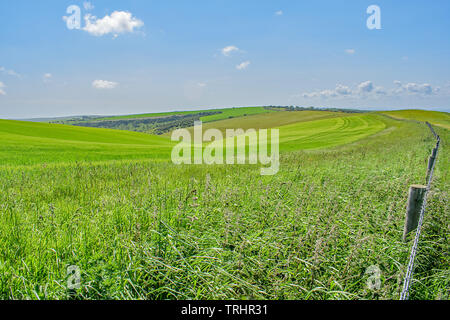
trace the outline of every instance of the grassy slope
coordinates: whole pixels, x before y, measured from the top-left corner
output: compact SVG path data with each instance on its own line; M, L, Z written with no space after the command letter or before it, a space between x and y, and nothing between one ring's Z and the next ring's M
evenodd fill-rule
M399 111L387 111L382 113L398 119L406 119L410 120L427 121L432 124L443 127L450 130L450 115L449 113L433 111L415 110L401 110Z
M240 108L232 108L216 109L212 109L192 111L171 112L159 113L153 113L133 115L117 116L95 119L96 121L101 120L110 120L133 119L159 117L175 115L194 114L208 111L212 111L221 112L220 114L202 117L201 120L205 122L215 121L220 120L227 119L230 117L237 117L245 115L265 113L274 112L273 110L270 110L263 107L244 107Z
M403 218L408 186L424 180L425 159L433 140L426 126L386 119L386 125L395 130L386 130L357 142L330 149L302 151L282 154L280 173L272 177L259 177L259 166L175 166L165 162L129 162L82 165L75 163L63 166L32 168L4 168L0 170L0 298L68 298L70 293L65 289L67 265L78 265L82 271L82 287L76 293L80 298L119 299L141 298L158 299L188 298L201 299L253 298L288 299L397 298L410 246L401 242ZM382 286L378 292L367 290L365 270L372 265L378 265L382 272Z
M416 260L414 276L410 292L410 299L414 300L416 299L424 300L442 299L447 300L450 298L448 289L450 285L450 258L448 255L450 248L448 213L450 209L448 190L450 189L450 180L448 167L450 167L450 149L447 144L450 138L450 114L442 112L418 110L403 110L399 111L382 112L391 117L404 120L427 121L433 124L437 132L441 137L441 145L437 163L434 173L434 178L428 198L428 202ZM424 159L425 164L428 159Z
M233 108L221 109L217 110L217 111L221 111L223 113L219 114L207 116L200 118L203 122L208 122L222 120L235 117L239 117L247 115L260 114L265 113L269 113L278 112L273 110L264 108L265 107L244 107L240 108Z
M295 299L398 298L411 244L401 243L401 236L407 192L410 183L424 183L427 156L434 142L425 125L370 116L377 131L380 120L387 129L349 144L323 149L282 153L280 173L272 177L259 177L259 166L174 166L167 162L133 161L82 164L73 162L58 167L0 167L0 298L69 298L69 292L65 289L66 267L74 264L82 269L82 287L77 293L78 297L123 299L136 298L164 299L183 298L250 298ZM443 142L436 173L436 187L430 202L434 215L427 219L421 246L423 252L412 297L425 298L448 297L448 259L441 254L448 251L448 148L449 130L439 129ZM73 150L71 142L83 149L95 145L105 152L119 152L124 156L138 146L147 147L145 136L132 134L119 142L115 131L96 137L104 142L95 144L90 141L95 131L84 131L84 141L76 142L64 126L52 127L61 131L54 137L46 127L22 129L28 136L17 136L16 122L1 121L0 130L9 124L11 133L2 133L1 156L8 160L17 152L19 163L33 154L34 146L54 145L53 152L63 148L69 158L81 151ZM336 132L346 132L338 140L349 140L348 131L363 135L369 119L345 119L323 119L319 121L334 121ZM382 286L378 292L367 290L365 270L371 265L379 265L382 273ZM292 136L312 129L306 123L286 126ZM324 137L310 141L313 145L323 138L330 139L330 123L322 127ZM31 136L37 132L52 136L44 139ZM168 141L159 139L148 144L163 144ZM52 154L44 152L41 161ZM122 153L124 145L131 148ZM428 259L430 252L436 255Z
M128 159L167 159L174 144L167 137L154 136L133 132L103 129L86 128L53 124L0 120L0 163L11 165L19 164L23 165L43 163L67 162L87 160L92 161Z
M0 120L0 160L3 165L10 165L19 164L24 165L44 163L79 161L85 160L92 161L135 159L150 159L169 160L171 149L175 144L169 137L154 136L140 133L116 130L88 128L53 124ZM347 114L312 112L306 112L302 114L294 112L290 114L281 112L273 114L272 121L268 121L265 125L273 125L287 123L298 117L302 122L280 127L281 137L280 136L281 150L288 151L303 149L322 148L352 142L372 134L384 128L383 117L371 115L358 115L348 116ZM254 125L262 124L260 117L257 121L250 121L249 124ZM343 117L311 121L305 120L342 116ZM235 119L235 124L242 123L242 120Z
M429 195L423 230L421 234L418 253L416 257L416 267L414 273L414 277L413 286L410 295L410 299L432 300L435 299L450 300L450 257L448 253L450 252L450 224L449 220L450 204L449 200L450 180L450 149L449 145L450 131L443 128L436 128L437 133L441 136L441 145L433 180L431 191Z
M356 115L298 123L279 127L280 133L280 150L291 151L301 149L312 149L325 148L350 143L369 136L378 132L386 128L385 119L376 115Z
M294 111L290 112L286 111L279 111L275 113L267 113L250 115L206 123L203 124L203 130L214 129L219 129L224 135L227 128L228 129L236 129L240 128L246 130L251 128L258 129L264 129L277 127L297 123L317 120L338 117L347 116L348 114L336 112L318 111ZM187 129L193 134L193 127ZM164 135L170 136L171 132Z
M328 112L306 111L300 111L298 112L280 112L270 115L270 120L264 115L252 116L229 120L211 123L204 126L203 130L214 128L219 128L224 135L225 128L232 129L242 128L243 129L255 128L257 129L275 127L280 130L280 151L289 151L326 148L334 146L346 144L359 140L374 134L386 128L386 119L382 116L374 114L349 114ZM191 136L194 130L190 128Z

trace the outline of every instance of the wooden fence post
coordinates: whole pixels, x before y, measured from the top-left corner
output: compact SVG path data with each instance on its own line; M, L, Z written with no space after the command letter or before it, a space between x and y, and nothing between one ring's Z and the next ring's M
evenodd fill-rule
M403 237L403 241L406 241L407 234L417 228L419 220L423 202L427 191L427 187L423 185L412 185L409 190L409 194L405 222Z
M426 124L430 129L432 133L435 137L436 138L438 138L438 136L435 131L434 129L429 122L426 122Z
M437 149L435 148L430 156L428 161L427 176L427 183L435 162L437 151Z
M435 147L434 149L433 147L432 153L432 157L435 158L436 158L438 148L437 150L437 147Z

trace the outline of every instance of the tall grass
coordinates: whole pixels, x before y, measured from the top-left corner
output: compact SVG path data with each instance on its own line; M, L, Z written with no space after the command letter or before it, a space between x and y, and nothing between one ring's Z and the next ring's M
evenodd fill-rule
M363 299L370 298L395 299L399 296L410 247L402 241L404 214L409 184L424 182L427 156L433 145L434 141L426 126L387 119L389 128L359 142L324 150L282 153L280 173L272 177L259 176L259 166L176 166L166 162L142 161L119 161L104 163L74 163L0 168L0 298L7 299L313 299ZM448 150L444 143L436 171L441 191L447 187ZM368 289L366 268L376 264L382 271L382 285L378 291ZM74 292L67 289L67 268L70 264L81 268L81 288ZM440 277L434 279L438 286L414 286L418 297L434 298L445 284ZM439 212L449 228L444 216L448 208L447 197L435 190L432 202L433 211ZM444 233L442 227L426 228L425 239ZM420 262L422 269L417 280L433 274L428 264ZM448 139L448 131L442 131L443 140Z

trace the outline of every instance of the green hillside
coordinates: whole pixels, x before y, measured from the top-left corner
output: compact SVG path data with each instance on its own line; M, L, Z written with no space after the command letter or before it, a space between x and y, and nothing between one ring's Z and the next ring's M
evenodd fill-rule
M307 121L300 121L293 124L278 126L273 126L279 130L280 136L280 150L285 152L312 149L318 149L329 148L335 146L348 144L362 139L368 137L381 131L387 127L389 122L385 117L375 114L353 115L349 116L344 114L339 117L330 117L334 115L326 113L322 115L324 119ZM239 124L242 124L243 120L235 122L236 128L239 128ZM218 144L224 144L220 140ZM309 117L313 115L308 113Z
M0 160L3 165L19 164L23 165L30 164L77 161L97 161L133 159L149 159L170 160L171 148L176 144L167 136L158 136L128 131L90 128L52 124L4 120L0 120ZM383 117L375 115L352 115L328 112L278 112L268 119L266 115L252 116L226 120L222 123L217 122L221 128L225 126L238 127L247 122L243 127L279 127L281 136L281 151L321 148L344 144L358 140L384 129ZM294 124L283 125L294 121Z
M314 149L325 148L334 146L347 144L364 138L374 134L386 128L386 122L382 117L371 114L366 115L361 115L347 116L320 120L303 122L279 127L280 133L280 149L292 151L302 149Z
M432 111L418 110L400 110L398 111L386 111L382 113L398 119L404 119L422 121L427 121L435 125L443 127L450 130L450 114L445 112Z
M52 124L4 120L0 120L0 161L1 165L49 163L57 162L117 160L124 159L165 159L169 157L171 148L174 144L166 137L154 136L135 132L89 128Z
M216 124L222 131L227 127L259 128L274 127L280 129L280 171L274 176L260 176L261 165L173 165L168 159L174 143L167 137L124 131L38 123L0 120L0 299L202 299L398 299L412 243L413 233L404 244L402 236L408 190L411 183L425 183L427 159L436 142L428 127L415 121L402 121L376 113L353 114L300 111L247 116L204 124L207 129ZM413 299L448 299L449 275L448 241L449 131L443 127L435 127L442 140L427 209L419 250L411 295ZM68 266L79 266L82 280L79 290L70 290L66 287ZM368 270L372 266L380 267L382 285L378 291L367 290Z
M279 111L275 113L267 113L250 115L229 119L205 123L203 123L203 130L212 129L218 129L223 133L225 133L226 129L236 129L240 128L246 130L251 128L258 129L262 129L273 128L296 123L339 117L351 116L353 114L349 114L340 112L316 111ZM193 134L193 127L187 129ZM170 136L170 132L163 135Z
M136 119L142 118L163 117L175 115L181 115L194 114L206 112L217 112L218 114L202 117L201 120L205 122L215 121L220 120L227 119L231 117L237 117L245 115L258 114L272 112L276 111L267 108L261 107L241 107L239 108L233 108L211 109L188 111L167 112L159 113L153 113L130 115L116 116L100 118L95 119L96 121L103 120L113 120Z

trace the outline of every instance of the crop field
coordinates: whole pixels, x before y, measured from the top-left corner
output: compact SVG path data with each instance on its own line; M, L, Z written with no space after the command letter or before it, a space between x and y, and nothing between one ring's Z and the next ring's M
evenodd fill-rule
M195 121L210 122L217 122L226 119L242 118L251 115L268 114L272 114L281 110L281 108L267 107L243 107L239 108L211 109L204 110L158 113L106 117L94 116L80 116L65 118L59 118L49 119L52 124L63 124L86 127L140 132L155 135L167 134L172 131L178 128L186 128L194 125ZM47 121L44 118L42 122Z
M228 119L211 122L203 123L204 130L211 129L218 129L223 133L225 133L226 129L236 129L240 128L245 130L252 129L262 129L275 128L291 124L297 124L301 122L305 122L338 117L350 116L350 114L339 112L317 111L279 111L275 113L268 113L256 114ZM188 130L193 134L193 129L192 127ZM170 132L163 135L170 136L172 132Z
M404 243L402 239L408 188L412 184L424 184L428 157L436 141L424 123L408 120L431 121L442 140L441 147L428 204L411 295L411 299L448 299L450 282L448 200L449 180L448 114L416 111L355 114L321 111L280 111L265 113L268 109L243 109L211 116L203 127L222 130L236 128L278 128L280 132L280 171L274 176L260 176L260 165L175 165L169 160L173 145L169 134L159 136L129 131L78 127L55 124L0 120L0 299L399 299L414 233ZM73 291L67 288L67 266L77 266L81 272L81 287ZM372 265L381 269L381 287L375 291L367 287L370 274L366 272Z
M382 113L395 118L402 119L414 120L423 121L427 121L435 125L443 127L450 130L450 114L446 113L433 111L415 110L402 110L400 111L392 111L384 112Z
M203 117L199 119L204 122L208 122L220 120L247 115L260 114L273 112L275 111L268 108L260 107L242 107L240 108L235 108L213 109L208 110L188 111L171 112L159 113L154 113L133 115L117 116L100 118L97 120L110 120L133 119L146 118L161 117L175 115L179 115L194 114L201 113L207 111L212 111L217 112L217 114Z
M41 123L0 120L0 160L3 165L27 165L36 164L45 165L51 163L65 163L77 161L90 161L132 159L167 159L170 155L170 151L173 145L168 137L164 137L147 135L142 133L104 129L84 128L80 127Z

